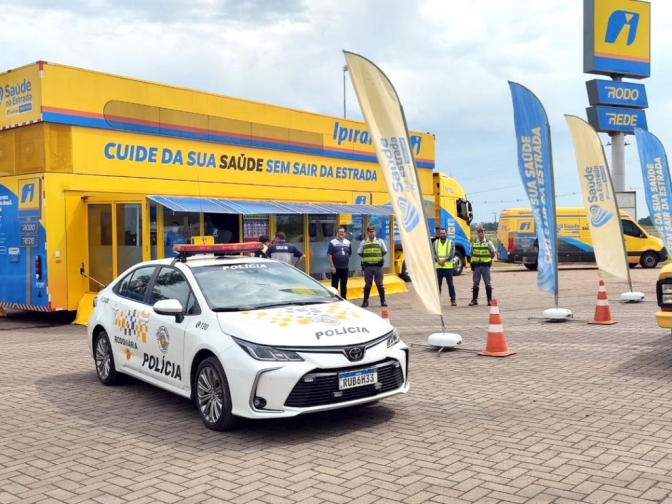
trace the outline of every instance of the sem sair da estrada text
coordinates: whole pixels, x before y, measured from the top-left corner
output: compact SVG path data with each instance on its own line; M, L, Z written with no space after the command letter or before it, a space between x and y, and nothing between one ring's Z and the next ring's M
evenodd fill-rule
M542 127L533 127L528 135L520 136L520 149L526 182L526 191L532 207L536 222L541 222L541 228L545 235L545 242L549 241L549 234L552 224L548 213L546 191L546 176L544 139L542 135ZM544 255L540 260L547 264L552 264L552 257L550 253L550 246L543 247Z
M328 178L373 181L378 181L377 171L372 169L336 166L295 161L295 162L247 156L244 152L239 154L222 154L218 157L212 152L191 151L184 152L180 149L161 148L112 142L108 142L104 147L104 155L108 160L117 161L173 165L211 169L233 170L245 172L263 172L272 174Z

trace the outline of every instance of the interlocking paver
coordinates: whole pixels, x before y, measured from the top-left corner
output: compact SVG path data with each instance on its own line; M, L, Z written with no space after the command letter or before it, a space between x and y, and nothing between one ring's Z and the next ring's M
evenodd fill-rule
M588 326L595 306L598 279L596 269L560 270L560 305L573 310L576 321L546 324L531 319L553 304L551 297L536 290L534 273L518 268L492 271L508 345L519 353L502 360L476 356L486 343L489 310L487 306L467 307L470 280L467 274L456 278L458 307L443 306L448 331L461 333L465 341L460 349L439 354L423 346L428 334L440 330L439 321L409 309L410 294L390 296L389 316L411 348L411 393L372 406L270 422L246 422L229 433L213 433L203 427L191 402L133 380L119 387L103 387L97 381L82 327L69 325L47 327L29 315L15 313L0 322L0 480L0 503L58 502L63 503L228 502L246 504L345 503L636 502L665 502L672 496L672 337L654 324L656 270L632 269L633 285L647 295L644 303L629 305L618 303L618 293L628 291L627 283L610 279L606 281L615 326Z
M0 503L3 504L9 504L14 503L19 501L19 498L9 493L5 492L0 492Z

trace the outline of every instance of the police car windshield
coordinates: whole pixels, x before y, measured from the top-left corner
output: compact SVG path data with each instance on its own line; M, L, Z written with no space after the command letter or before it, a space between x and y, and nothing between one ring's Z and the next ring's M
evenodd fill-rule
M191 267L192 271L211 309L215 311L241 311L294 304L301 305L334 302L339 300L321 284L292 266L274 262L250 262L233 264L201 266Z

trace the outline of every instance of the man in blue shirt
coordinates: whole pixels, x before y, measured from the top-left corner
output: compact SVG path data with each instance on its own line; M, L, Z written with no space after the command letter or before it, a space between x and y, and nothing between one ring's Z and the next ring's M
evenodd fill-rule
M171 226L171 230L166 234L164 253L165 257L176 257L178 254L172 251L174 245L187 243L186 237L180 232L180 227L178 221L173 221Z
M269 246L266 252L269 258L281 261L293 266L298 267L305 259L303 252L294 245L290 243L286 243L286 236L284 232L277 232L275 236L275 242ZM294 263L292 262L295 257L299 259Z
M345 238L346 230L342 225L337 231L337 237L330 242L328 248L327 257L331 267L332 280L331 284L333 288L338 288L340 281L340 293L342 298L347 299L347 285L349 273L349 266L350 258L352 254L351 242Z

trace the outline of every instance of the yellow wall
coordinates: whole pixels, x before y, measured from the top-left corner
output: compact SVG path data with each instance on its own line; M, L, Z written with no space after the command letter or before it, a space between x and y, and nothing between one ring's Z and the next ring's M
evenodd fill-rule
M226 145L180 139L75 127L73 133L75 169L76 173L120 177L126 177L138 179L130 184L146 184L139 179L153 179L200 182L202 191L208 192L210 197L225 193L230 197L242 197L250 186L256 186L254 193L256 198L266 188L289 188L330 189L334 191L348 193L337 198L334 202L350 202L350 191L387 191L378 164L302 154ZM228 184L226 189L209 187L209 183ZM194 188L182 195L198 195L198 189ZM131 153L134 159L142 159L129 161L127 156Z
M64 120L98 123L98 127L116 127L131 124L155 125L159 124L189 129L195 132L215 132L242 137L290 142L295 145L322 146L330 150L351 153L374 154L365 123L207 93L58 65L44 64L42 95L44 120L60 122ZM434 138L432 134L411 132L412 144L417 147L416 160L433 164L435 156Z

